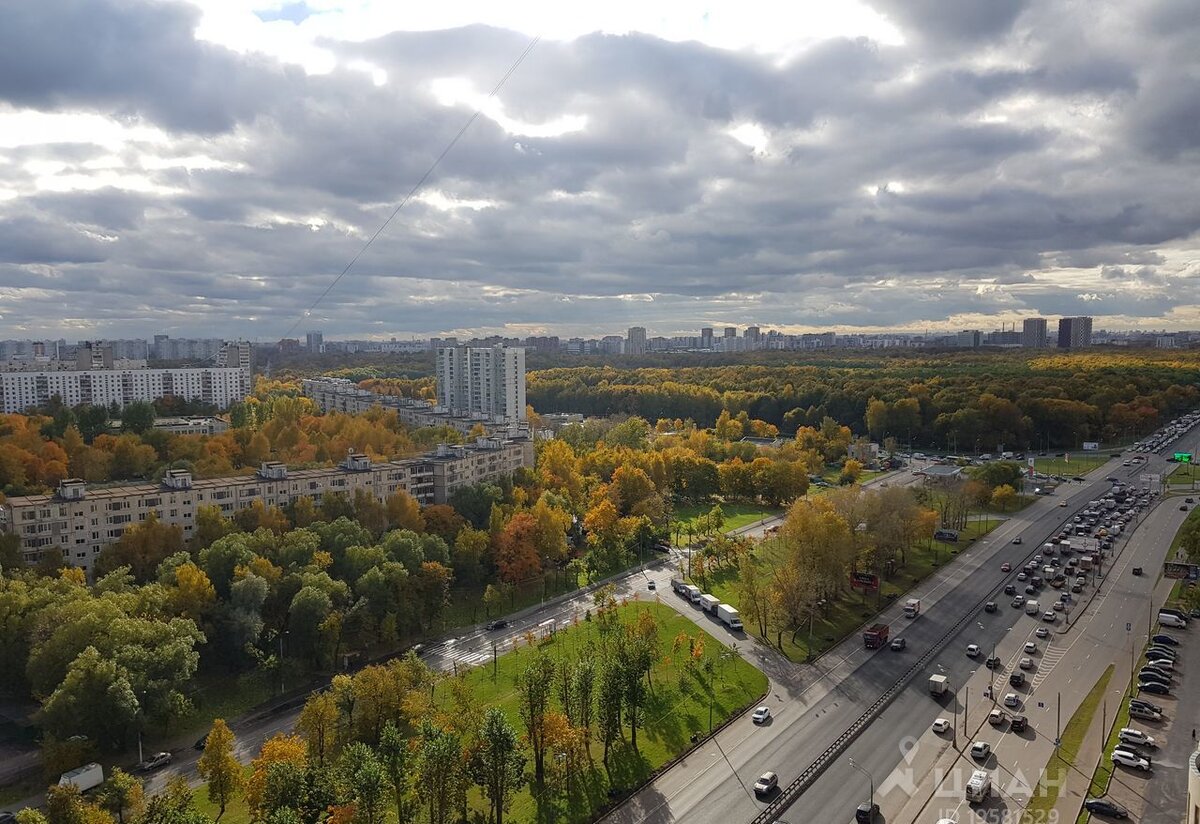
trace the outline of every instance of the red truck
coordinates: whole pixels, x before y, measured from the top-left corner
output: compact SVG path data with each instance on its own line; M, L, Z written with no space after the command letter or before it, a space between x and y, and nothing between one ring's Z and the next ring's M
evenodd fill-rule
M889 635L889 626L878 622L863 632L863 637L865 648L870 649L875 649L883 647L888 641Z

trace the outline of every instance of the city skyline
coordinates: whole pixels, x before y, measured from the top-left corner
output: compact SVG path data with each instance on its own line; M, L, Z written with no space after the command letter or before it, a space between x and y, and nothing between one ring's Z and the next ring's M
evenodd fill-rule
M579 334L600 326L677 332L747 320L788 332L969 329L1042 316L1094 316L1098 328L1200 328L1200 210L1190 184L1200 164L1191 87L1175 81L1198 63L1190 45L1198 23L1185 3L1093 4L1084 37L1071 22L1076 7L1051 0L942 5L875 0L781 10L754 2L658 15L631 3L593 9L403 8L381 2L22 3L5 19L0 99L0 337L145 335L277 339L320 327L329 337ZM481 113L423 187L335 289L331 284L478 107ZM493 99L485 97L536 35L542 38Z

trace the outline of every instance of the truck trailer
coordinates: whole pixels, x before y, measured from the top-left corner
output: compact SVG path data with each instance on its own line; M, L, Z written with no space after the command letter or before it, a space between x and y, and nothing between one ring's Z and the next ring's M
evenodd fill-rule
M717 617L731 630L740 631L744 628L738 610L730 605L724 604L719 604L717 608Z
M947 676L939 674L935 674L930 677L929 682L929 687L930 693L934 696L940 696L945 694L949 689L949 682Z
M909 598L904 605L904 615L908 618L915 618L920 614L921 608L921 600L914 598Z
M702 594L698 602L703 611L715 615L720 604L720 601L717 597L710 594Z
M965 791L966 800L971 803L981 803L987 800L990 793L991 785L991 774L984 770L974 770L966 786Z

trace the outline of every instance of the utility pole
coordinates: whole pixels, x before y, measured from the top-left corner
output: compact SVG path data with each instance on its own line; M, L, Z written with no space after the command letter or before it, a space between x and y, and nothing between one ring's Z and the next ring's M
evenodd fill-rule
M1056 719L1056 727L1055 750L1057 755L1061 742L1061 692L1057 692Z
M964 718L963 732L964 736L964 741L968 740L967 719L969 712L969 687L964 687L964 697L963 704L964 710L963 714Z
M848 763L853 768L866 775L869 781L869 802L873 812L874 804L874 792L873 775L866 769L855 762L853 758L850 758Z

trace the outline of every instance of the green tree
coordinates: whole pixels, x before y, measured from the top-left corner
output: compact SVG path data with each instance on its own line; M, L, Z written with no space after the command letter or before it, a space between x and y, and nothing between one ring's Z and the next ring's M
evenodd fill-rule
M545 788L545 764L546 742L545 735L546 715L550 708L554 673L553 663L545 655L538 653L520 675L517 680L518 710L534 760L534 782L539 792Z
M394 722L389 720L385 724L381 733L378 749L379 760L391 785L396 811L398 824L407 824L412 820L413 812L411 801L412 790L410 770L408 743Z
M418 791L428 805L429 819L430 824L447 824L454 812L460 809L465 795L466 786L462 771L463 766L461 741L457 735L438 728L426 721L422 728L418 764Z
M93 646L89 646L69 665L66 677L45 702L39 714L39 719L45 728L63 738L76 734L84 734L108 746L118 746L137 716L139 705L128 675L117 662L103 655Z
M169 779L165 789L151 798L146 806L146 810L138 824L211 824L210 819L195 808L193 792L185 777L177 775Z
M99 793L99 799L102 807L117 816L117 820L123 824L125 815L129 814L135 820L139 818L144 810L145 799L141 781L119 768L114 768L108 779L102 786Z
M481 786L484 796L489 801L491 818L494 824L503 824L503 817L509 806L513 795L522 786L526 759L520 749L517 731L510 725L503 711L493 706L485 715L479 735L479 745L472 758L471 769L474 780Z
M155 410L150 402L136 401L126 405L123 409L121 415L122 430L136 434L142 434L153 428L155 417Z
M1002 484L993 490L991 496L991 505L1003 511L1007 511L1012 504L1017 500L1017 494L1015 489L1011 486L1007 484Z
M234 754L234 736L223 719L216 719L206 738L205 748L197 764L197 772L206 781L209 801L219 806L218 822L223 815L227 806L242 789L244 782L244 774L241 765Z

